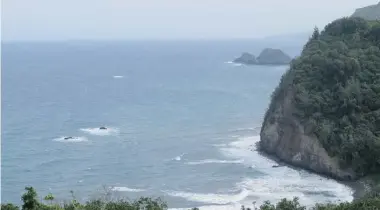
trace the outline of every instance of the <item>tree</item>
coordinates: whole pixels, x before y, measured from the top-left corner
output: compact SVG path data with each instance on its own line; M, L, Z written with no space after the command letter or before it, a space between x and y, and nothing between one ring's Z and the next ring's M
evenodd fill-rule
M319 34L319 29L315 26L312 36L313 41L314 40L318 40L319 38L320 32Z

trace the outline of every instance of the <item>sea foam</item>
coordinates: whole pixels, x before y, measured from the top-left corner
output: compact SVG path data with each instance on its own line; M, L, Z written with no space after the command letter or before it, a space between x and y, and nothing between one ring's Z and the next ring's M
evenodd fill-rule
M53 139L53 141L62 142L69 142L73 143L78 142L85 142L89 140L85 137L73 137L70 139L65 139L66 136L62 136L64 137L60 137Z
M142 192L146 190L144 189L134 188L124 187L111 187L112 192L113 191L124 192Z
M85 128L79 129L82 131L89 134L93 135L102 136L117 135L119 133L119 129L115 128L111 128L107 127L107 129L91 128Z

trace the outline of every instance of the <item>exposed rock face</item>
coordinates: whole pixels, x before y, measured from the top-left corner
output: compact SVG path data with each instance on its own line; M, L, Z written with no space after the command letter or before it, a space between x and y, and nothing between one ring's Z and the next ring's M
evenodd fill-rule
M359 17L363 18L367 20L380 20L380 1L378 4L365 7L361 8L355 10L354 15L353 13L352 17Z
M249 53L245 52L246 53L242 53L242 55L234 60L233 62L238 63L250 65L255 64L257 64L257 61L255 56Z
M292 59L292 58L283 52L279 49L277 49L267 48L263 50L257 58L258 63L263 64L289 64Z
M289 164L314 171L315 172L333 177L342 180L349 180L356 179L357 175L352 170L340 168L339 164L337 159L329 156L327 152L319 142L315 135L308 133L306 128L292 115L294 107L293 103L293 92L290 87L284 94L283 100L276 102L273 106L271 111L268 115L262 126L260 134L261 139L260 144L260 149L269 154L274 155L283 161Z

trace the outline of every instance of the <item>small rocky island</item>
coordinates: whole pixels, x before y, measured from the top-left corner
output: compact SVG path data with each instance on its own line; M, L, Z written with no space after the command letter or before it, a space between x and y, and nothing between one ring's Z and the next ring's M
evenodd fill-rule
M292 59L289 55L286 54L282 51L280 49L266 48L260 54L257 58L252 54L246 52L242 53L242 55L234 60L233 62L247 65L285 65L289 64Z
M237 58L232 62L236 63L240 63L243 64L252 65L257 64L257 61L255 56L249 53L245 52L239 57Z

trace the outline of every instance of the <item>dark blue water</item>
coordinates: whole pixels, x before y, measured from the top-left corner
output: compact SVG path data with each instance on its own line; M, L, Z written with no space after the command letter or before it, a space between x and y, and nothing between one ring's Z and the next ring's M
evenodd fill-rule
M265 44L240 41L212 42L201 41L197 42L110 42L97 43L85 42L57 43L16 43L3 45L2 89L2 202L18 202L25 186L30 185L35 187L42 197L50 191L60 200L68 199L70 189L81 200L102 196L108 190L115 196L162 196L172 208L202 206L228 208L253 201L274 200L284 197L298 196L306 203L351 199L351 191L344 186L309 173L286 168L272 168L273 162L250 150L258 139L258 131L271 94L287 67L239 66L227 63L244 51L251 51L257 54ZM293 56L298 53L300 46L284 45L283 49ZM107 131L98 130L100 126L109 127ZM74 136L72 140L64 140L63 136Z

